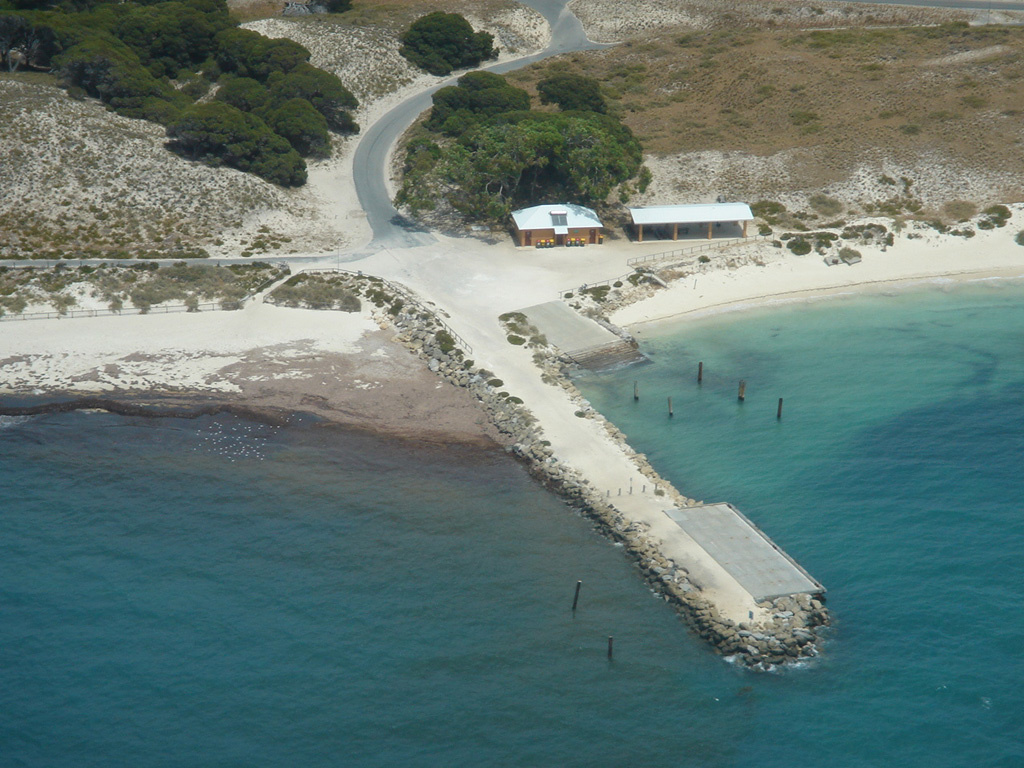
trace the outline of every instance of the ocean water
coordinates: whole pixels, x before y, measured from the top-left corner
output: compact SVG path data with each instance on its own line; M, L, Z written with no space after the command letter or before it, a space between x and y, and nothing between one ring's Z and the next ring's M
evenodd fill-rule
M801 668L760 675L731 666L710 651L643 583L618 550L499 451L421 448L303 421L279 429L231 417L156 422L85 413L0 420L0 766L792 766L795 762L841 766L1024 766L1024 661L1022 463L1024 424L1024 288L997 283L750 311L647 328L643 340L654 364L583 379L582 389L685 494L736 503L828 587L836 624L821 657ZM576 616L569 610L577 578L585 582ZM748 380L746 403L735 400L738 378ZM705 362L704 386L695 386L696 361ZM777 397L785 397L783 420L774 419ZM607 660L607 636L615 636L615 660Z

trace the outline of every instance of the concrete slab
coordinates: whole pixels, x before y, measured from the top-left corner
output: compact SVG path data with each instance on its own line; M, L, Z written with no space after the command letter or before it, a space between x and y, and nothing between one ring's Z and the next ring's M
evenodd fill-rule
M738 510L729 503L721 503L666 510L666 515L674 521L751 594L757 601L796 594L820 594L825 592L824 587L812 577Z
M547 339L564 353L572 355L583 350L623 341L619 337L594 321L578 314L562 301L551 301L519 310L545 335Z

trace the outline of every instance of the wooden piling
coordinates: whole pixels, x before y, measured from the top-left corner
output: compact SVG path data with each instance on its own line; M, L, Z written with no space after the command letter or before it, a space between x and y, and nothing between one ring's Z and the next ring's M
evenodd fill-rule
M673 417L674 413L673 412L672 398L668 396L668 413L669 417Z
M739 383L738 396L738 400L741 402L745 400L745 392L746 384L745 380L740 380Z
M779 398L778 402L777 415L777 419L781 419L783 407L783 398Z
M635 381L634 384L634 394L633 392L634 401L638 401L639 399L639 388L638 381Z
M699 362L698 367L697 381L700 385L702 383L703 371L703 362Z
M580 593L582 582L581 580L578 580L576 584L574 597L572 605L572 610L574 613L577 608L578 601Z
M613 636L608 636L608 646L607 657L609 661L613 660Z

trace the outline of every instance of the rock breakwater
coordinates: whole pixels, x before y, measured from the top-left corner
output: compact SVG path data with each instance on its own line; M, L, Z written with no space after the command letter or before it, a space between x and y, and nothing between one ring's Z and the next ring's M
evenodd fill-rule
M609 498L602 496L578 471L558 460L535 417L518 397L511 395L491 372L477 366L452 340L434 314L406 303L399 311L377 311L378 323L395 328L397 341L425 359L430 369L451 383L467 389L477 398L505 440L508 451L523 462L534 477L564 499L569 506L590 518L600 532L623 547L655 594L670 603L698 635L710 643L718 652L755 670L765 670L818 655L823 630L831 621L823 601L802 593L759 603L770 619L738 623L721 615L690 576L685 564L664 556L659 541L649 534L647 523L628 519ZM593 409L571 381L567 370L549 348L541 347L534 357L544 381L562 387L578 407L577 416L599 420L612 438L654 487L654 493L677 505L690 506L700 503L682 495L652 467L645 456L632 449L621 431Z

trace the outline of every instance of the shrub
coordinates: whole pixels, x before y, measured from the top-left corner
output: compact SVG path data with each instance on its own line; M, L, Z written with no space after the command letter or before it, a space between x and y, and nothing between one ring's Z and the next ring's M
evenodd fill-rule
M513 334L507 336L508 343L519 346L526 344L526 339L520 336Z
M977 212L977 206L972 202L964 200L952 200L944 204L942 208L943 214L950 219L960 222L966 221L973 217Z
M1024 246L1024 230L1019 231L1015 237L1015 242L1019 245Z
M400 37L401 45L400 54L415 65L435 75L447 75L455 69L476 66L483 60L497 57L497 51L493 45L493 36L485 32L476 33L465 18L458 14L437 11L426 15L414 22Z
M800 237L795 237L788 241L788 248L796 255L807 255L812 249L811 244L806 240Z
M445 354L451 353L456 347L455 340L449 332L445 330L440 330L435 335L435 340L440 350Z
M607 105L600 91L600 85L597 80L581 75L569 73L559 73L541 80L536 84L542 104L556 104L562 111L579 110L603 113L607 111Z

